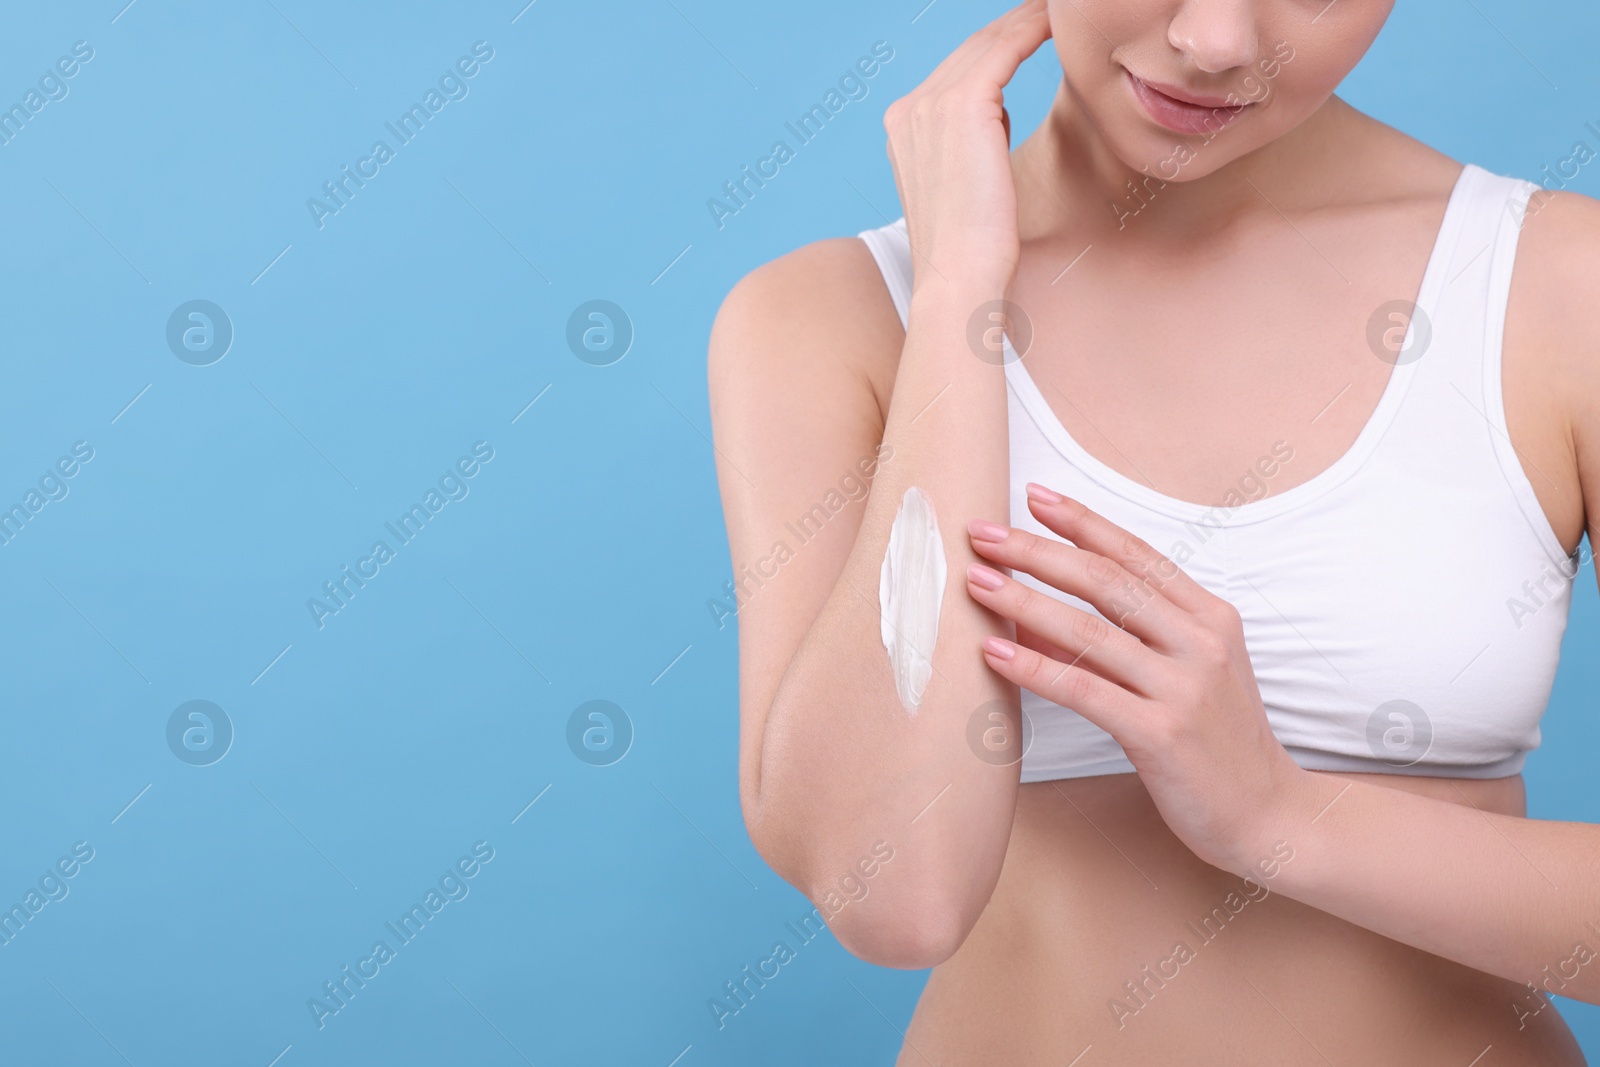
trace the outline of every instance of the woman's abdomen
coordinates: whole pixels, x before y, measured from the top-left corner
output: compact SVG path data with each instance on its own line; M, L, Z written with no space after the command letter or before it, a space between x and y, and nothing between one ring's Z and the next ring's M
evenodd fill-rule
M1407 946L1273 892L1269 877L1252 883L1201 862L1168 830L1136 775L1127 774L1023 784L1005 865L989 906L958 953L933 971L907 1034L899 1064L1101 1066L1117 1064L1315 1065L1496 1067L1584 1065L1585 1059L1553 1005L1519 985ZM1519 817L1525 812L1521 778L1458 780L1353 775ZM1275 858L1293 864L1292 841Z

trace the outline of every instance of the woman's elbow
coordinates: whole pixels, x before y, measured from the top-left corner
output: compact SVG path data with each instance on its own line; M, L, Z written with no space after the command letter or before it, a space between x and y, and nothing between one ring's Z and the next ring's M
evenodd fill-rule
M965 941L974 923L965 913L966 909L952 903L911 903L871 897L861 902L849 904L828 923L837 940L853 955L877 966L912 970L932 968L950 959Z
M956 952L975 923L978 910L951 894L926 891L926 886L908 894L903 886L880 885L858 900L815 888L828 880L813 877L814 869L833 869L809 856L805 843L759 815L750 803L745 804L746 828L758 853L774 872L809 897L840 944L860 959L879 966L903 969L927 969L945 961Z
M859 959L879 966L902 969L927 969L946 961L960 948L983 910L992 882L983 890L973 880L970 862L957 862L941 850L899 850L888 854L895 859L861 867L861 859L845 864L839 843L818 839L814 819L786 817L796 806L764 802L754 782L747 782L740 798L746 830L757 852L774 872L809 898L839 943ZM851 883L865 892L858 896L840 891L839 871L851 871Z

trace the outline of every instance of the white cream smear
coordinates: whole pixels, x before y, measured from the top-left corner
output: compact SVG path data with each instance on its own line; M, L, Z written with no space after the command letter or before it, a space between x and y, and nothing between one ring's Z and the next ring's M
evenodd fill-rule
M932 672L931 658L934 650L947 571L946 559L931 503L924 492L914 486L907 488L893 523L880 575L880 631L899 698L909 714L915 715Z

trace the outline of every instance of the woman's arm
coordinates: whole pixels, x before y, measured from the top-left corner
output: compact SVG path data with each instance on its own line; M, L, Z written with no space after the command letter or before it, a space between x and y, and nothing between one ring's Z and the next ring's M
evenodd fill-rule
M886 119L916 260L914 290L903 340L875 266L861 241L826 241L750 274L727 298L713 330L708 370L719 475L736 578L749 596L739 610L741 670L740 782L745 821L756 847L778 873L819 903L883 841L894 857L873 876L870 893L832 919L833 931L851 952L882 965L921 968L941 962L962 943L993 891L1006 850L1018 783L1018 768L984 761L967 744L968 723L986 709L1001 708L1017 731L1016 691L986 668L976 649L984 636L1005 630L1002 622L960 594L960 574L973 555L963 530L970 515L1003 513L1010 503L1004 369L968 348L968 320L982 304L1003 297L1016 261L1015 203L998 95L1024 57L1049 36L1043 3L1032 0L973 37ZM913 715L898 693L880 630L879 580L891 529L908 488L915 486L930 500L949 568L926 689ZM876 459L865 503L830 509L825 496L866 459ZM881 413L871 379L893 387ZM923 104L942 95L942 111Z
M1478 810L1462 796L1460 805L1356 779L1302 772L1233 844L1230 871L1262 879L1256 866L1279 840L1293 848L1293 861L1277 868L1269 886L1275 891L1393 939L1483 971L1589 1003L1600 1003L1600 825L1527 819Z
M736 580L745 575L740 612L741 798L751 839L773 869L818 903L882 839L895 856L873 880L868 898L839 912L833 931L856 955L888 966L927 967L954 952L992 891L1007 844L1017 785L1017 767L993 766L975 757L965 744L966 721L980 705L1016 698L975 651L984 635L1001 632L995 619L960 594L959 573L972 556L964 535L965 516L1007 507L1006 409L1000 368L983 363L964 348L965 324L947 309L979 301L950 292L946 307L916 306L895 373L895 314L865 245L850 238L855 249L817 245L756 271L729 295L712 334L710 379L719 473ZM915 717L907 713L896 691L880 632L879 577L891 525L907 486L921 487L934 506L950 567L927 689ZM829 516L826 496L862 470L871 461L871 492ZM884 365L894 382L886 414L881 416L863 368Z

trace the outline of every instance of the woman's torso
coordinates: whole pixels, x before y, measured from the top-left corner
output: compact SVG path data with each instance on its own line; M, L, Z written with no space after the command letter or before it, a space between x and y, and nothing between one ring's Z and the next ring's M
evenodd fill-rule
M1107 774L1023 783L1005 866L988 908L957 955L934 970L907 1035L900 1063L941 1063L1582 1064L1582 1055L1555 1011L1520 985L1423 953L1202 864L1166 827L1134 774ZM1273 197L1283 225L1169 237L1141 224L1162 207L1159 193L1113 234L1028 236L1028 205L1023 198L1023 258L1009 298L1030 314L1035 339L1026 366L1053 415L1094 461L1177 500L1216 503L1255 465L1268 441L1293 440L1295 457L1269 491L1279 495L1332 466L1360 436L1395 371L1365 344L1367 322L1380 304L1416 295L1460 166L1397 135L1374 138L1369 180L1352 179L1348 204L1306 213L1292 189ZM1504 401L1506 422L1552 539L1570 552L1581 534L1582 502L1560 427L1540 414L1553 402L1536 354L1518 348L1514 313L1506 331ZM1503 814L1525 815L1521 776L1481 778L1371 774L1368 780ZM883 398L892 390L893 366L877 384ZM1370 606L1374 619L1395 608L1380 598Z

